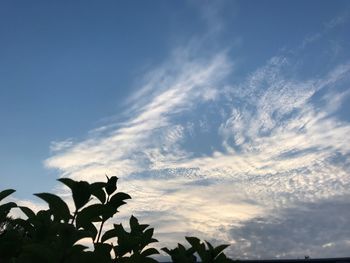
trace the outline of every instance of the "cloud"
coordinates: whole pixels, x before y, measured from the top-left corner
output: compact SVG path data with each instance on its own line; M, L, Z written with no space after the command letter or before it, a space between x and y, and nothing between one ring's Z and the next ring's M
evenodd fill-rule
M235 242L230 248L229 252L233 257L254 259L259 258L303 258L308 255L312 258L346 257L350 248L350 231L348 225L348 220L350 216L350 207L349 196L343 196L340 198L325 200L321 200L315 203L299 203L292 207L272 212L270 217L258 217L244 222L240 228L234 227L230 233Z
M67 148L68 148L73 145L73 141L70 139L65 139L67 140L59 141L52 141L50 147L50 151L52 152L56 152L61 151Z
M208 239L216 237L216 241L233 243L241 242L232 233L248 237L260 221L256 222L261 217L268 233L275 222L281 228L284 223L294 230L300 222L293 223L298 214L291 213L297 204L311 209L311 213L328 213L329 206L312 209L312 203L319 204L348 194L349 184L350 145L345 141L350 131L349 122L339 118L338 114L349 94L350 63L339 64L323 76L301 77L290 69L296 67L288 56L273 57L264 65L247 75L244 81L235 83L234 61L223 51L200 57L191 52L195 47L190 47L183 49L176 49L168 60L157 68L153 69L140 80L140 88L126 100L123 116L124 121L107 123L91 132L85 140L75 143L71 139L52 143L53 155L44 162L48 168L58 169L61 176L90 181L104 180L104 173L121 177L120 189L131 194L133 199L120 215L120 219L125 220L132 212L143 222L156 226L156 236L167 245L172 245L182 236L192 234ZM318 250L317 246L323 246L333 252L344 247L345 241L338 246L335 233L324 243L315 243L306 250L311 254ZM256 248L255 256L269 256L255 243L249 247L245 241L238 248L247 253ZM302 253L293 244L287 245L281 257ZM271 211L280 215L277 219L269 216ZM278 252L271 250L271 256L278 256ZM261 239L267 233L261 232Z
M310 45L319 40L330 32L336 28L341 26L347 23L349 18L349 12L347 11L342 13L323 24L322 30L319 32L308 35L310 36L305 37L298 49L298 50L303 49Z
M157 136L162 136L167 141L179 136L180 126L177 126L178 133L173 130L165 135L162 129L168 129L172 127L169 120L189 110L192 104L202 100L209 100L207 93L212 94L213 85L221 79L228 72L229 65L224 54L219 54L206 61L198 60L186 60L186 55L177 53L174 59L154 74L138 93L133 96L130 101L138 101L129 113L132 117L115 130L110 130L99 135L94 133L92 137L61 152L48 159L45 163L47 167L59 169L73 177L83 177L94 181L96 175L101 175L107 171L120 176L142 170L148 161L143 151L149 147L158 140ZM141 96L145 100L138 100ZM60 145L67 144L63 141ZM185 56L181 60L180 55ZM159 75L159 71L164 73Z

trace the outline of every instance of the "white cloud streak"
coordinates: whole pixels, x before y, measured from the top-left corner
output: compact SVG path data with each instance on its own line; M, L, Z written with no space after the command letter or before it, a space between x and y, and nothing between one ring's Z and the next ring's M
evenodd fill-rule
M235 239L226 233L228 228L267 214L273 209L287 208L298 202L312 202L347 194L350 184L350 177L345 164L350 163L350 146L346 140L350 127L348 122L340 120L335 114L349 94L348 90L339 90L340 83L349 82L350 64L339 65L323 77L300 80L287 74L289 62L287 57L274 57L264 66L249 75L244 82L233 85L228 82L228 76L233 77L232 64L226 53L220 53L209 58L193 59L185 52L177 50L169 62L145 76L143 87L128 100L130 107L126 114L128 118L125 122L103 127L90 134L89 138L75 144L69 140L52 144L55 152L45 163L46 167L58 169L61 176L90 181L103 180L105 173L121 177L122 189L130 193L133 199L123 213L122 218L131 213L141 216L141 220L158 226L158 234L166 245L173 244L177 237L191 233L206 238L214 237L219 240L234 243ZM221 143L212 145L210 153L197 153L186 144L199 135L196 124ZM207 109L213 108L213 114L206 123L196 110L202 105ZM205 145L212 142L203 140L197 143ZM207 123L214 120L220 124ZM342 158L341 165L336 159Z

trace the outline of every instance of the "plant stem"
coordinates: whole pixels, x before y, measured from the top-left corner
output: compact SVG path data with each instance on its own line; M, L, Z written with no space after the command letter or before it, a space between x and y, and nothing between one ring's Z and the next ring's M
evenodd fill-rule
M98 243L101 235L103 226L105 222L105 221L104 219L101 223L97 238L95 244Z
M79 210L75 210L71 223L71 225L73 225L77 215L78 211Z
M100 228L98 233L97 238L95 241L95 244L98 243L102 232L103 226L106 220L103 220L101 223ZM106 204L109 202L110 196L111 195L108 195Z

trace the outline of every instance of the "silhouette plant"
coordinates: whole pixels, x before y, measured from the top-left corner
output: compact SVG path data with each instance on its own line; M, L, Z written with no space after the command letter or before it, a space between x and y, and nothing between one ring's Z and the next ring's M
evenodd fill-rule
M39 193L34 195L46 202L50 208L46 210L41 210L36 213L28 207L20 206L13 202L3 203L0 207L0 262L20 263L25 262L38 262L69 263L73 262L130 263L148 263L159 262L150 256L160 253L156 249L148 245L158 241L153 238L154 229L145 224L140 224L135 216L131 216L129 221L130 231L126 231L122 224L114 224L112 229L104 230L104 224L112 218L126 202L130 197L127 193L117 191L117 177L107 177L107 182L101 182L89 183L85 181L77 181L67 178L57 179L71 190L74 208L72 213L66 202L57 195L49 193ZM222 252L228 245L222 245L215 248L208 242L202 244L199 239L194 237L185 237L191 246L188 250L180 243L176 249L161 248L172 257L173 262L197 262L197 254L203 263L216 262L232 262ZM10 210L15 208L20 209L27 219L9 217ZM0 202L16 190L8 189L0 192ZM83 245L88 240L88 246Z
M170 255L174 263L190 263L197 262L197 257L196 259L195 253L197 253L200 258L202 263L212 263L231 262L222 251L230 245L221 245L214 248L207 240L204 245L198 238L194 237L185 237L188 242L191 246L188 250L182 244L178 244L178 247L171 250L167 248L161 248L169 255Z

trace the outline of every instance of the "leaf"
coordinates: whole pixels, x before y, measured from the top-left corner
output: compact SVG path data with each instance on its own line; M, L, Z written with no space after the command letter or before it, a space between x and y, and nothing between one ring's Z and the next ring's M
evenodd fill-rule
M194 237L185 237L185 238L191 245L193 247L196 249L199 248L200 244L200 240L198 238Z
M149 248L145 250L141 253L143 257L144 256L146 257L148 256L156 254L159 254L158 250L154 248Z
M73 199L75 204L76 210L78 210L88 203L89 200L91 195L90 190L90 186L88 182L84 181L79 181L74 185L72 190L73 192Z
M114 224L114 228L116 232L118 237L121 237L127 234L127 233L122 225L123 224Z
M130 218L129 223L132 233L134 231L138 231L139 223L138 224L138 219L132 215Z
M69 209L67 205L61 198L56 195L48 193L39 193L34 195L42 199L48 203L49 205L50 212L54 215L54 219L58 221L62 219L67 223L71 216Z
M117 181L119 179L115 176L113 176L110 178L107 177L108 180L105 188L108 195L110 195L116 191L117 187Z
M93 204L87 207L86 207L80 211L77 215L76 222L77 228L86 226L87 225L90 223L95 222L102 221L102 218L101 218L103 210L105 206L101 204Z
M88 236L89 236L94 240L96 237L98 232L96 228L93 223L88 223L84 225L85 234Z
M2 205L0 205L0 220L2 217L6 217L8 213L9 213L12 208L17 207L17 204L13 202L9 202L7 203L6 203Z
M29 219L35 217L35 214L30 208L22 206L18 206L18 207L28 218Z
M222 251L228 247L230 246L225 244L224 245L220 245L215 248L214 249L214 254L216 258Z
M113 195L109 201L109 204L115 208L117 211L119 207L127 203L123 200L131 199L130 195L127 194L123 192L119 192L114 195Z
M71 189L74 203L75 205L76 210L78 210L86 204L89 200L91 195L90 190L90 185L88 182L84 181L80 181L78 182L73 180L69 178L61 178L57 180L63 183Z
M115 229L109 229L111 230L106 231L103 235L101 239L101 242L104 242L109 239L116 237L118 237L118 231Z
M214 251L214 247L207 241L204 241L209 249L210 252L213 252Z
M71 189L72 190L74 185L77 183L77 182L69 178L59 178L61 179L56 179L61 182Z
M152 237L154 232L154 229L152 228L148 229L144 232L144 236L145 240L149 243L156 242L158 241L152 241Z
M106 183L99 182L95 182L95 183L90 184L90 193L100 200L101 203L104 204L106 200L106 195L104 190L103 189L106 185Z
M8 196L16 191L17 190L11 189L7 189L0 192L0 201L7 197Z
M164 247L160 249L165 252L169 255L173 254L172 253L167 247Z

